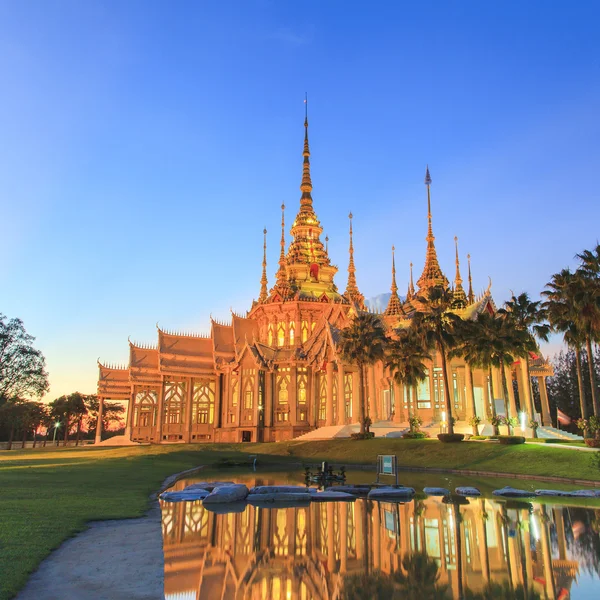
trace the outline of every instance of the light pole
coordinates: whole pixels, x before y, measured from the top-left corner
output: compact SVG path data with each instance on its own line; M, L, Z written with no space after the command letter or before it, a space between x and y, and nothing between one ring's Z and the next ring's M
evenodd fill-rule
M60 427L60 421L58 421L54 423L54 428L53 441L53 445L54 445L56 440L56 436L57 432Z

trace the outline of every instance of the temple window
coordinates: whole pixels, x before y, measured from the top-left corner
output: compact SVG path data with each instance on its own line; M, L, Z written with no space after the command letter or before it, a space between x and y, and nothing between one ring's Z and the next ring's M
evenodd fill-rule
M308 417L308 400L307 396L308 382L308 371L306 367L299 367L297 374L297 417L298 421L306 421Z
M277 399L277 405L275 410L277 422L287 422L289 419L289 396L290 374L290 367L285 368L280 368L276 379Z
M430 374L429 370L426 370L427 375L425 379L418 384L417 389L417 407L420 409L430 409L431 407L430 378L429 376Z
M145 390L136 394L135 401L134 426L145 427L154 427L156 423L156 416L157 394L155 390Z
M243 412L242 421L253 421L254 396L254 392L256 372L255 369L243 369Z
M326 420L327 394L327 379L324 374L320 374L319 377L319 420L324 421Z
M307 341L309 333L309 329L307 320L302 320L301 325L301 338L303 343Z
M274 331L273 324L271 323L269 323L268 328L268 345L271 346L273 345L273 340L274 336L273 329Z
M352 408L353 386L353 377L352 373L347 373L349 374L344 374L344 393L345 411L345 415L346 419L352 419Z
M185 412L186 385L185 382L166 381L164 395L164 415L166 424L181 424L184 422Z
M215 388L215 381L206 379L194 381L192 405L192 424L212 424L214 420Z
M295 322L290 320L289 325L289 342L290 346L294 345L295 339Z
M281 321L278 326L277 332L277 336L278 346L282 348L285 344L285 322Z
M457 374L454 372L452 375L453 396L454 400L454 405L455 409L459 409L459 394L458 383Z
M333 380L333 411L332 422L337 424L338 400L338 377L336 376Z
M314 329L316 325L316 321L313 320L311 324L311 331L314 331Z

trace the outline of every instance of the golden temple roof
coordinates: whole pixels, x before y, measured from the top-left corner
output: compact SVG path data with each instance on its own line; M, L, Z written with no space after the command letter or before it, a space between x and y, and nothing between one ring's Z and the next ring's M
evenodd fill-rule
M402 305L402 304L398 295L398 288L396 282L395 255L394 256L395 250L394 246L392 246L392 272L391 295L386 309L384 314L388 316L405 314Z

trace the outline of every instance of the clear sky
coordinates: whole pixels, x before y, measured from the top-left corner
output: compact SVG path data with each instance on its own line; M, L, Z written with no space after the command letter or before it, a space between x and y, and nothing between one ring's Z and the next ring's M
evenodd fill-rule
M337 285L345 290L347 259L347 213L353 210L358 284L368 298L390 289L390 247L395 244L399 287L405 291L411 259L418 277L425 257L426 213L425 164L431 167L434 234L442 268L452 280L454 271L453 235L458 235L465 279L467 253L471 253L475 289L483 290L491 276L493 297L501 305L513 290L537 296L553 272L574 263L573 254L597 243L600 207L597 177L600 164L600 4L596 2L465 2L238 1L206 2L16 0L0 2L0 215L0 313L21 318L47 358L52 387L49 398L73 391L94 392L97 375L96 360L125 363L128 357L127 336L144 343L156 340L156 322L165 328L208 332L210 316L227 319L230 308L243 313L259 293L263 227L267 227L270 284L276 267L281 202L286 202L288 225L299 207L304 91L308 92L315 209L330 239L330 255L340 269Z

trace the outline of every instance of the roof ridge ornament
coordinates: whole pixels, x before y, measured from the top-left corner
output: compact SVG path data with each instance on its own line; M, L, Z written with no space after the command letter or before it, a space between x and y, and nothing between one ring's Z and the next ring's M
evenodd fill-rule
M392 246L392 272L391 295L386 309L384 314L388 316L396 316L404 313L398 294L398 288L396 282L395 255L395 246Z
M457 308L465 308L467 305L467 296L465 293L462 283L462 279L460 273L458 246L458 237L454 236L455 246L455 260L456 270L455 279L453 287L453 305Z
M259 298L259 302L263 303L267 301L268 297L268 284L266 268L267 266L266 252L267 242L267 231L266 226L263 230L264 239L263 248L263 253L262 272L260 293Z

